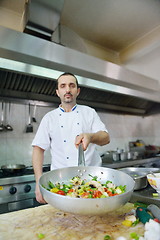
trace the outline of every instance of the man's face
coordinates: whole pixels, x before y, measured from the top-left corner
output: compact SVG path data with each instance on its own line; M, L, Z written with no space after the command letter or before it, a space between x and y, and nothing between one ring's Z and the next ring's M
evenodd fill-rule
M79 94L80 90L81 89L77 88L76 80L73 76L69 75L64 75L66 76L61 76L58 80L58 89L56 91L57 94L61 100L61 103L71 103L75 104L76 103L76 99Z

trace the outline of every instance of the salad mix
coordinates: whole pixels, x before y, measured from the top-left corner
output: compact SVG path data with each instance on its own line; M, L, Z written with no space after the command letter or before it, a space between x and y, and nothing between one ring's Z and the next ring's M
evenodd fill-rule
M111 181L106 181L106 183L102 183L99 181L97 176L93 176L89 174L91 178L90 182L85 179L81 179L81 177L77 176L76 176L71 179L70 180L68 184L63 183L53 183L49 180L47 190L54 193L66 196L77 198L105 198L113 196L123 194L126 190L126 185L122 186L122 185L117 186ZM47 187L42 186L45 188Z

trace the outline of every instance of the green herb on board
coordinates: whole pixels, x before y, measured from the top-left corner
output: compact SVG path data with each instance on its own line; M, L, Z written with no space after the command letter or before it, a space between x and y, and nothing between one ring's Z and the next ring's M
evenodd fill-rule
M109 235L105 235L104 238L104 240L111 240L111 237Z

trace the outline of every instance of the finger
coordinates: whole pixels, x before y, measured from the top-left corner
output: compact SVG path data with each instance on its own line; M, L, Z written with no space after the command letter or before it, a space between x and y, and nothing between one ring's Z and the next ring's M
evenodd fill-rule
M81 135L77 135L75 140L75 144L78 148L79 144L82 142L82 136Z

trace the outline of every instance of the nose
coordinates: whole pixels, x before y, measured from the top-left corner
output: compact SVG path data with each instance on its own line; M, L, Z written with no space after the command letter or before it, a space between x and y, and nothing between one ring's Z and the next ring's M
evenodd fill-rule
M68 84L66 87L66 92L70 92L70 86Z

